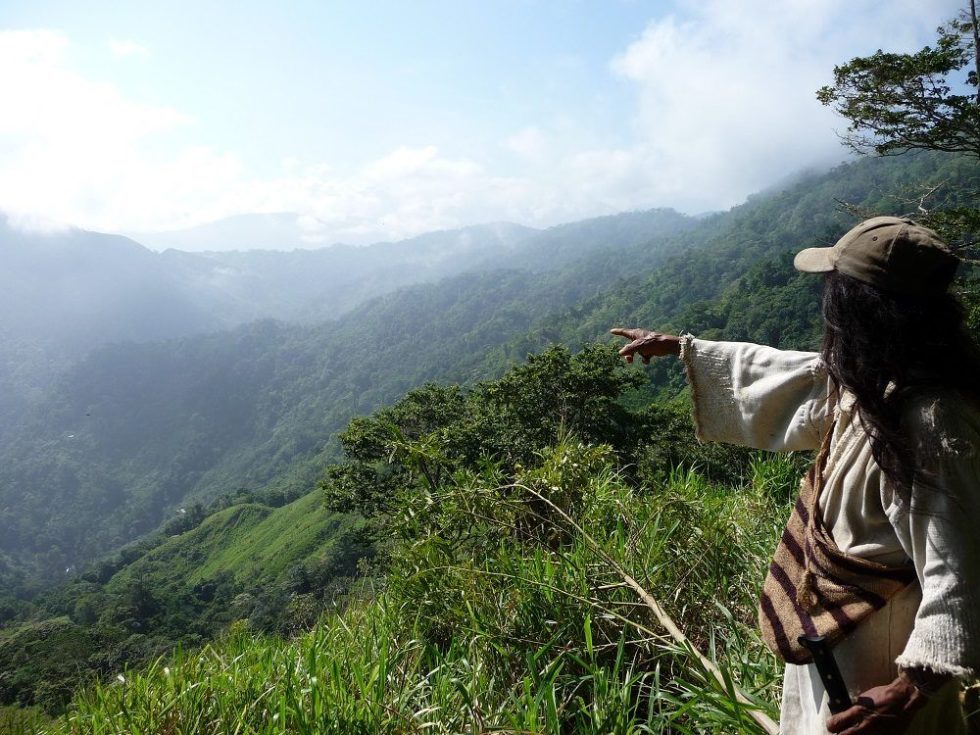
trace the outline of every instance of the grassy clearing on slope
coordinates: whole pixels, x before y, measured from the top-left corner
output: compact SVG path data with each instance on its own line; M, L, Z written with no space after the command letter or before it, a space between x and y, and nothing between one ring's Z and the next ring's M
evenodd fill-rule
M109 584L110 590L121 589L144 574L175 585L190 586L227 573L250 585L272 582L280 578L290 567L318 554L327 553L341 531L358 526L357 522L346 516L328 511L317 493L311 493L277 509L253 503L235 505L217 512L196 528L170 539L116 576Z
M695 472L674 473L661 487L631 489L616 472L608 449L566 440L509 484L499 485L494 470L458 479L450 489L406 500L396 529L401 538L382 592L329 615L312 631L292 641L249 636L239 630L205 651L160 660L144 673L123 672L117 681L79 693L67 718L45 733L459 733L463 732L632 733L760 732L734 697L737 684L760 709L774 715L780 667L755 633L755 597L799 475L791 457L755 462L750 481L738 491L709 484ZM575 517L609 555L660 600L701 650L717 662L731 686L722 686L704 672L689 653L668 640L594 547L535 499L541 495Z

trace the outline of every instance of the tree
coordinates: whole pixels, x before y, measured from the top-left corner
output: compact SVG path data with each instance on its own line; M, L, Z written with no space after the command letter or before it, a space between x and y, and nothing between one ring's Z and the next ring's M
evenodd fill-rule
M889 53L880 50L868 57L860 57L834 69L834 84L817 90L819 102L832 108L851 121L847 133L842 137L845 144L859 153L896 154L918 149L963 153L980 158L980 32L977 22L976 0L970 0L969 8L937 30L939 36L934 47L926 47L914 54Z
M522 464L535 462L539 452L569 434L590 443L611 445L617 452L633 448L653 431L641 414L630 410L621 399L646 381L643 374L626 366L612 346L591 344L574 354L563 346L553 346L539 354L530 355L524 364L514 367L498 380L482 383L471 389L430 384L410 392L398 402L369 417L354 418L339 437L348 461L328 468L320 484L328 507L335 512L358 512L369 518L382 518L401 502L399 495L407 490L436 494L448 483L456 482L457 473L480 471L489 461L509 470Z
M855 58L846 64L834 67L834 84L817 90L817 99L851 121L845 134L841 136L844 144L861 154L894 155L919 150L965 155L973 163L980 159L980 27L977 16L977 0L969 0L969 6L956 17L937 29L938 38L934 47L928 46L913 54L890 53L879 50L871 56ZM938 231L964 259L976 259L975 250L980 238L980 210L975 205L977 189L948 192L944 181L924 181L894 197L910 206L908 214ZM844 208L861 217L871 216L880 212L862 212L852 205L843 202Z

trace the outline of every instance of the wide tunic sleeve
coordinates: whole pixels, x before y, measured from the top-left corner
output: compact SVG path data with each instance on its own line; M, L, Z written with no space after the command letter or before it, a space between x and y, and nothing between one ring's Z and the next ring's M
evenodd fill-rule
M809 352L785 351L748 343L706 341L685 334L681 342L681 355L692 391L697 437L702 440L725 442L774 451L818 449L832 419L833 410L828 399L829 384L826 371L818 354Z
M890 512L899 540L914 564L922 591L922 598L908 642L896 662L900 666L922 668L963 678L980 675L980 413L967 402L948 397L931 400L916 407L910 428L918 446L917 459L918 468L909 502L891 498Z

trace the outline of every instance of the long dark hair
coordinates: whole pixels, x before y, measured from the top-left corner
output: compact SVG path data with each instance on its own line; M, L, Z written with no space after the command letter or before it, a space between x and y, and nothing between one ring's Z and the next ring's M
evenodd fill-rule
M854 393L862 425L869 436L874 459L902 496L908 499L917 462L913 437L905 436L902 426L903 413L909 399L922 390L951 389L964 399L980 403L980 351L965 326L963 308L955 295L944 293L922 296L906 296L889 293L835 271L827 274L823 298L824 335L822 357L836 386Z

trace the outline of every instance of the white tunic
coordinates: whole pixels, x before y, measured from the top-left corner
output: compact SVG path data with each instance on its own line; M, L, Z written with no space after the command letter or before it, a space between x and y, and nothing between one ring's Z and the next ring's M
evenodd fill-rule
M818 449L827 429L834 427L819 504L827 528L842 551L891 565L912 560L919 579L837 645L834 652L852 695L894 680L898 666L924 668L968 680L980 670L980 409L954 397L924 396L909 408L906 427L917 444L918 467L909 502L901 500L874 460L851 394L834 401L825 367L817 353L786 351L751 344L707 341L684 336L681 350L694 400L698 439L733 443L774 451ZM781 713L781 733L826 734L827 698L813 666L786 665ZM965 731L956 682L952 682L920 711L908 733L955 735Z

